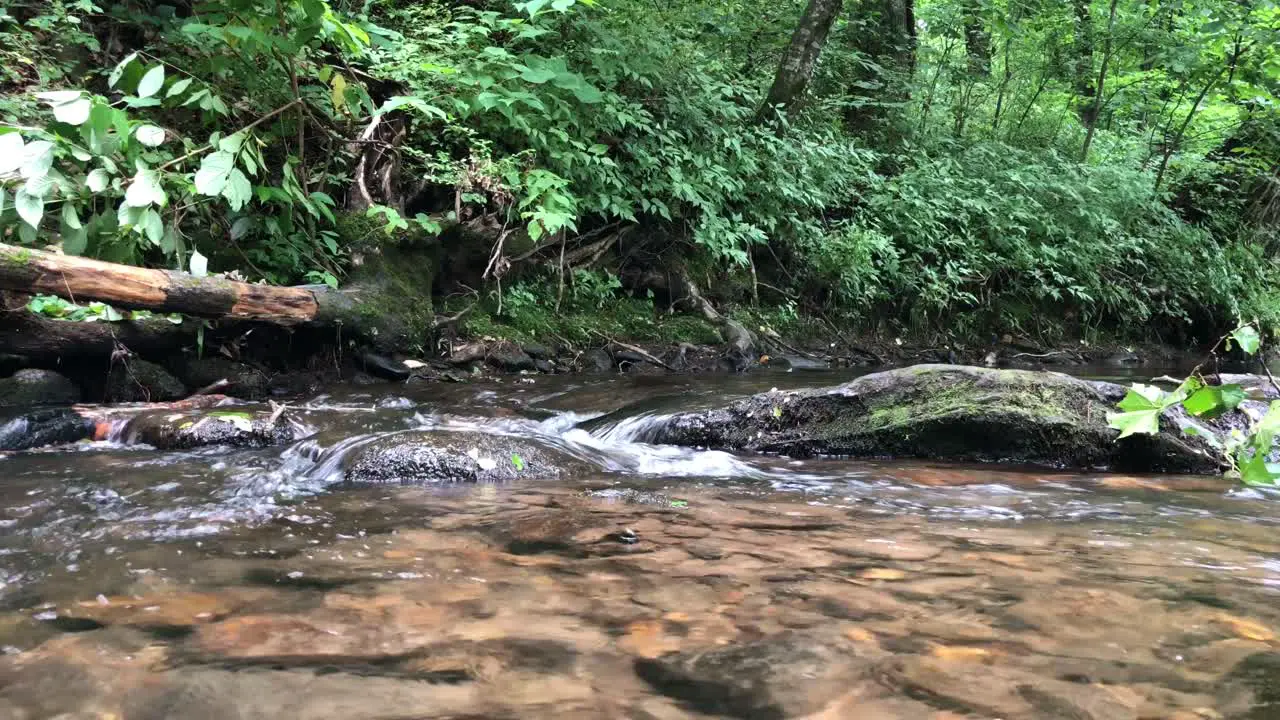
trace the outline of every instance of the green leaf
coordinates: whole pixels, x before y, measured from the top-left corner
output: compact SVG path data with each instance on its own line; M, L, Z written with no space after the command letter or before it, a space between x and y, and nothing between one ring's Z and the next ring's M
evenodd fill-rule
M106 189L110 182L110 176L106 170L102 169L93 169L86 177L86 185L89 190L94 193L99 193Z
M228 176L227 182L223 190L222 195L227 201L233 211L240 211L252 197L252 186L245 174L237 168L233 168Z
M216 196L222 193L227 184L228 178L235 165L235 156L230 152L218 151L205 156L202 161L201 166L195 175L194 182L197 192L207 196Z
M1242 482L1251 486L1272 486L1276 484L1277 475L1266 461L1266 453L1255 451L1253 455L1246 461L1239 463L1239 468Z
M1232 332L1231 337L1239 346L1241 350L1247 354L1252 355L1258 351L1261 343L1261 339L1257 330L1251 325L1243 325Z
M23 150L21 170L21 175L25 180L37 177L44 177L52 167L54 160L54 145L48 141L39 140L28 143Z
M1141 434L1154 435L1159 433L1159 419L1161 411L1157 409L1148 409L1119 413L1107 413L1107 420L1110 427L1121 431L1118 438L1124 438L1134 434Z
M192 82L192 78L182 78L172 84L167 91L165 97L167 98L173 98L180 95L188 89Z
M81 229L82 225L75 208L71 202L64 202L62 208L62 220L64 227L75 229Z
M88 234L86 229L82 227L77 229L62 228L62 247L65 254L73 256L78 256L83 255L87 247Z
M136 51L128 55L113 68L109 75L108 80L109 87L114 88L121 78L127 67L137 56Z
M1164 410L1166 393L1156 386L1135 383L1129 390L1126 395L1118 404L1119 409L1130 411L1138 411L1151 409Z
M154 125L145 124L138 127L135 132L135 136L139 142L148 147L156 147L162 144L165 140L166 134L163 129Z
M513 454L511 457L511 461L513 466L517 472L523 471L526 467L526 463L521 456L517 454Z
M126 191L125 204L131 207L142 208L154 205L163 206L167 200L160 182L159 174L155 170L147 169L141 169L135 175Z
M165 77L165 70L163 65L158 65L148 70L139 82L136 95L140 98L149 98L157 93L163 85Z
M24 164L24 142L20 134L13 132L0 135L0 175L5 175L16 170Z
M151 243L156 246L160 245L164 232L163 222L158 212L153 209L148 209L143 213L138 226Z
M81 125L88 121L93 102L87 97L81 97L72 101L53 105L52 109L56 120L75 126Z
M1200 388L1183 402L1184 408L1194 416L1212 418L1237 408L1246 398L1245 392L1240 385L1224 385L1222 386L1208 386Z
M44 213L44 198L30 194L23 188L15 192L14 204L19 217L30 227L37 228Z

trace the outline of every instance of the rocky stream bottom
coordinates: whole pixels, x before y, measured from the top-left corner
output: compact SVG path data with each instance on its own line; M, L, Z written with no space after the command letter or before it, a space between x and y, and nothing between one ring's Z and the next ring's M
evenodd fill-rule
M514 380L498 385L340 389L291 404L303 438L281 447L160 451L114 437L0 457L0 719L161 720L516 718L1064 718L1280 718L1280 508L1272 498L1213 477L1065 473L1002 467L747 455L637 443L662 413L706 408L761 390L831 384L835 375ZM521 469L541 451L576 462L554 477L426 486L349 482L350 457L404 432L454 434L484 462L509 437L531 457L502 459ZM609 418L584 431L583 420Z

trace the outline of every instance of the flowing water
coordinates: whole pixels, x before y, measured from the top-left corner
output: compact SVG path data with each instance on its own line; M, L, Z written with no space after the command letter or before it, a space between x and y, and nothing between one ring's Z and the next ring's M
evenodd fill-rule
M513 378L498 384L348 388L293 403L310 437L284 449L165 452L104 442L0 459L0 719L117 720L295 718L784 718L1280 718L1280 543L1276 500L1217 479L1071 474L1011 468L756 457L644 445L631 440L663 413L716 405L752 391L836 383L848 377L826 372L705 377ZM342 458L375 438L422 427L530 437L584 460L595 471L550 482L439 487L353 486L343 481Z

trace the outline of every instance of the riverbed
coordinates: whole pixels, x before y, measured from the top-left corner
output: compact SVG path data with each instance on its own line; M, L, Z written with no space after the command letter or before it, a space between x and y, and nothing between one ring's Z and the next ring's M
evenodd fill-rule
M1280 718L1280 545L1276 499L1217 478L1066 473L1040 469L747 456L647 445L632 440L664 413L714 406L756 391L835 384L848 373L759 373L742 376L526 376L491 383L339 387L289 403L307 438L283 448L162 452L107 440L0 459L0 718L247 720L251 718L791 718ZM548 481L446 486L354 486L343 477L343 460L355 449L388 435L423 429L521 436L577 458L592 470Z

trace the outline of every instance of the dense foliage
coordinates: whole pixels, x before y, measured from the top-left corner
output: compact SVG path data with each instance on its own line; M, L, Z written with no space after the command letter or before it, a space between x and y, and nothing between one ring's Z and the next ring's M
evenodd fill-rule
M870 329L1022 334L1050 338L1157 334L1166 339L1215 338L1246 317L1273 334L1280 326L1276 260L1280 239L1280 15L1274 0L1028 0L872 0L619 2L615 0L435 1L213 0L167 4L121 0L17 0L0 11L0 228L3 240L124 262L227 272L272 282L340 282L352 255L380 242L438 241L453 256L474 257L474 276L454 276L505 314L548 305L664 289L653 277L688 271L719 304L766 303L822 313Z

